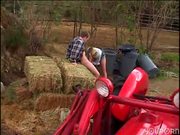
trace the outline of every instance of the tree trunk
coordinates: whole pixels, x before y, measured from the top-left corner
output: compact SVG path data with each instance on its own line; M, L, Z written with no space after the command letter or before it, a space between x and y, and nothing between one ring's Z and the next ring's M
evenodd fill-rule
M115 37L116 41L115 48L117 47L118 43L118 16L117 11L115 17L116 22L115 31Z
M73 37L73 39L76 35L77 31L77 13L75 13L74 22Z
M79 25L79 30L78 34L80 35L82 27L82 7L80 5L80 16L79 14L80 18Z

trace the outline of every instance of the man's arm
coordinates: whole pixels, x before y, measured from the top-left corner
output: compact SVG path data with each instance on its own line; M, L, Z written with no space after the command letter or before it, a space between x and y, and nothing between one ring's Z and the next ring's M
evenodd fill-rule
M106 77L107 79L107 75L106 62L106 57L104 56L101 60L100 65L101 63L102 70L105 78Z
M100 74L96 68L87 58L85 54L85 52L84 50L81 58L81 62L84 66L90 70L90 72L91 72L96 76L94 77L99 78Z

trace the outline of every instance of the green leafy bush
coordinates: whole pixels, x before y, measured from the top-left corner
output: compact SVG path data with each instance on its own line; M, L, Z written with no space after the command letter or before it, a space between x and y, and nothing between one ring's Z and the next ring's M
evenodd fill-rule
M22 26L20 26L14 25L10 27L6 30L5 35L5 44L7 48L17 48L21 46L22 47L23 47L27 46L28 38L26 35Z
M6 90L5 91L4 96L6 100L7 103L12 103L17 101L17 97L16 90L19 86L20 87L21 84L19 83L21 83L20 80L17 80L9 84Z

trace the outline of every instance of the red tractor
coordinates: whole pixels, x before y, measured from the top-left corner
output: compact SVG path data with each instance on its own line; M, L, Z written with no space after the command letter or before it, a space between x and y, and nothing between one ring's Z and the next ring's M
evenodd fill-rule
M175 135L179 134L179 89L174 92L170 98L147 96L145 95L148 89L149 80L148 75L142 68L136 67L127 77L119 91L115 94L112 92L115 90L114 85L109 79L105 78L100 78L95 82L95 86L92 90L82 89L78 86L76 88L78 91L75 99L69 114L62 124L58 127L54 135L89 135L87 134L96 135Z

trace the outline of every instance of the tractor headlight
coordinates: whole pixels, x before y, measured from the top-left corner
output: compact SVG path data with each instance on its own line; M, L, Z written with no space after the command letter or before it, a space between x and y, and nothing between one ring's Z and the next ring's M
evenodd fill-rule
M176 107L179 108L179 92L177 92L174 96L173 98L173 102Z
M105 83L101 81L97 81L96 83L96 87L97 91L101 96L106 97L109 95L109 90Z
M108 97L111 92L112 94L113 88L113 86L110 80L106 78L99 78L96 82L96 86L95 84L98 93L102 96L104 97Z

